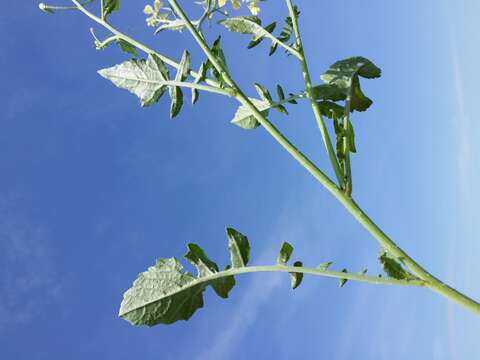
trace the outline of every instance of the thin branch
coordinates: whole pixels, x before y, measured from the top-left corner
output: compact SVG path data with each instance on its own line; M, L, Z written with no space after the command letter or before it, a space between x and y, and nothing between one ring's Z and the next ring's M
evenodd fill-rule
M311 104L314 115L318 126L327 152L333 169L340 187L344 189L344 179L327 129L321 113L319 105L316 100L313 90L312 82L304 52L299 28L297 15L293 6L291 0L287 0L287 4L295 35L297 47L300 54L299 60L301 64L303 76L306 86L306 91Z

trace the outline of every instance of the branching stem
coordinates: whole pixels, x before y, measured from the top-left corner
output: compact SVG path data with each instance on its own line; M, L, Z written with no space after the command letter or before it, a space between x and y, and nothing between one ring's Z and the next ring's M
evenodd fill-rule
M390 254L396 258L401 259L406 266L425 282L425 286L480 315L480 303L477 302L447 285L432 275L417 263L378 227L351 198L347 195L326 175L309 159L300 151L272 124L268 120L253 104L234 81L228 72L216 58L203 38L198 32L177 2L177 0L168 0L172 8L178 16L184 20L187 28L211 62L214 67L221 73L227 84L237 91L237 98L241 103L249 108L257 120L275 139L289 153L315 178L342 204L361 225L375 237L383 248Z

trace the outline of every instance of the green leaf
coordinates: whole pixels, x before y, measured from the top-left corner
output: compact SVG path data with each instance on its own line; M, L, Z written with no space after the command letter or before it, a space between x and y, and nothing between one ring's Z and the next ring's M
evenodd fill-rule
M182 266L175 257L166 259L158 259L155 265L151 267L145 272L141 273L135 281L130 289L125 292L124 297L119 310L119 316L128 321L134 325L144 325L153 326L162 323L167 325L179 320L188 320L198 308L203 307L203 293L206 283L194 278L191 274L182 271Z
M404 280L415 279L416 277L412 274L405 270L397 260L389 256L386 252L382 252L379 258L380 262L382 265L385 272L389 277L400 280Z
M279 41L285 43L290 40L291 37L293 33L293 22L291 17L290 16L285 19L285 20L281 30L280 34L277 38ZM269 53L270 56L274 54L276 51L278 47L278 43L272 43ZM300 13L295 5L294 7L294 11L297 17L301 14Z
M248 45L247 48L250 49L256 46L262 42L265 37L263 36L257 38L255 37L253 38ZM267 32L272 33L274 30L276 26L276 22L274 22L268 25L264 28Z
M339 287L342 287L347 283L348 279L340 279L339 283ZM347 269L345 268L341 270L341 272L348 273Z
M205 253L201 247L195 244L191 243L187 245L188 251L184 257L193 265L197 268L198 274L198 278L212 275L219 272L217 264L213 262L207 257ZM210 284L213 288L217 295L223 298L228 298L229 291L233 288L235 284L235 280L233 276L226 276L210 281Z
M221 46L221 36L220 36L213 42L211 50L213 54L221 64L223 68L227 71L228 71L228 67L226 62L226 58L224 54L223 50ZM226 82L222 75L210 62L211 61L207 61L208 68L210 68L210 70L213 76L216 80L222 84Z
M177 19L173 20L167 20L163 23L155 30L155 34L157 34L164 30L177 31L181 31L186 27L186 23L181 19Z
M256 119L253 114L249 107L245 106L246 105L241 105L237 110L231 122L232 123L244 129L253 129L259 126L260 124ZM268 116L268 110L271 106L269 102L253 98L249 98L253 104L264 116Z
M120 49L126 53L128 53L136 57L138 56L136 49L136 47L128 42L122 39L118 39L117 42L118 45Z
M312 88L314 96L317 101L330 100L334 102L346 99L346 94L343 88L340 87L335 84L322 84L316 86Z
M285 99L285 94L283 88L279 85L277 85L276 90L277 88L277 93L279 100L280 101L284 101Z
M239 232L232 228L228 228L226 229L228 240L228 244L230 253L232 268L237 268L246 266L248 264L250 252L250 246L248 240L248 238Z
M273 100L269 92L265 87L258 83L255 83L254 85L259 96L265 101L272 104Z
M331 119L335 118L339 118L343 117L345 111L344 107L337 104L331 101L326 100L318 102L321 114Z
M296 289L301 283L303 279L303 275L305 274L301 273L292 272L290 273L291 277L291 285L292 289ZM295 267L302 267L303 265L301 261L297 261L292 265Z
M208 67L208 63L202 63L197 73L197 75L194 80L194 84L198 84L201 82L205 81L206 77L206 72ZM196 88L192 88L192 97L191 95L192 100L192 104L194 104L198 101L199 92Z
M372 100L365 96L362 91L360 85L359 77L369 78L368 79L380 77L382 71L377 67L368 59L361 57L353 57L335 62L321 77L321 79L330 85L334 85L343 91L345 98L350 94L351 95L350 110L364 111L372 104ZM331 93L334 89L329 89ZM329 99L335 101L337 100Z
M110 14L115 11L118 11L120 7L120 0L105 0L104 3L104 8L103 13L104 11L104 16L106 16Z
M282 264L286 264L290 258L293 252L293 248L292 245L287 242L283 242L279 253L277 259L277 263Z
M288 115L288 111L287 110L283 105L279 104L275 105L272 105L272 108L283 114Z
M169 89L171 98L170 117L173 118L178 115L182 107L183 103L183 93L180 86L170 86ZM189 51L185 50L182 56L176 76L174 81L181 82L187 77L189 69L190 63L190 56Z
M113 82L116 86L127 90L139 97L141 101L141 106L147 106L157 102L164 92L165 88L165 81L169 80L168 71L162 61L156 55L149 55L148 59L135 59L127 61L113 67L100 70L98 72L101 76Z
M355 135L353 127L351 123L352 122L348 122L347 131L347 136L349 144L349 148L350 152L354 153L356 152L355 141Z

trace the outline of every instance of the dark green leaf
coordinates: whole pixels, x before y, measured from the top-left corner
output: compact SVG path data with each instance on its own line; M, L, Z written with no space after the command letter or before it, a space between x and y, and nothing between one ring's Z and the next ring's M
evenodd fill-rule
M208 258L203 250L197 245L191 243L187 245L188 251L184 257L193 265L197 268L198 274L198 278L213 275L219 271L217 264L213 262ZM230 290L235 286L235 280L233 276L226 276L210 281L210 284L213 288L217 295L223 298L227 298Z
M285 43L290 40L291 37L293 32L293 23L291 18L290 16L285 19L285 20L281 30L280 34L277 38L279 41ZM272 43L272 45L269 52L269 55L273 55L277 49L278 47L278 43ZM299 16L300 12L299 12L297 7L295 5L294 9L294 13L295 11L297 17Z
M120 0L104 0L104 9L103 11L105 16L106 16L115 11L118 11L120 7Z
M283 105L279 104L275 105L272 105L272 108L286 115L288 115L288 111L287 110Z
M113 67L100 70L98 72L101 76L111 81L117 86L127 90L139 97L141 101L141 106L147 106L157 102L162 95L165 89L165 83L169 78L168 72L162 61L156 55L149 55L147 60L141 59L137 60L135 59L127 61Z
M232 228L228 228L226 229L228 240L228 244L230 253L232 268L237 268L246 266L248 264L250 253L250 246L248 240L248 238L239 232Z
M390 277L395 279L402 280L414 279L416 277L404 269L400 263L395 259L389 256L386 252L382 252L379 258L380 262L381 263L386 274Z
M292 289L296 289L301 283L303 279L303 273L292 272L290 273L291 277L291 285ZM297 261L292 265L295 267L302 267L303 265L301 261Z
M353 127L351 123L352 122L348 122L347 131L347 135L349 146L349 148L350 152L354 153L356 152L355 141L355 135Z
M371 99L365 96L362 91L360 85L359 77L369 78L378 78L381 74L381 70L377 67L368 59L361 57L353 57L335 62L321 77L328 85L335 85L343 91L346 98L349 94L351 95L350 110L365 111L372 103Z
M228 68L223 50L221 46L221 37L219 36L214 42L212 46L211 50L213 54L221 64L223 68L228 72ZM222 84L226 82L225 80L219 71L208 61L207 64L210 69L213 76L216 80Z
M343 287L346 283L349 280L347 279L340 279L339 283L339 287ZM345 268L341 270L341 272L348 273L347 269Z
M136 47L128 42L122 39L120 39L116 41L121 50L134 56L135 57L139 56L138 55L136 49Z
M280 101L284 101L285 99L285 94L282 87L279 85L277 85L276 90L277 88L277 93L279 100Z
M325 116L331 119L335 118L339 118L343 117L345 108L331 101L326 100L318 102L318 103L320 110L320 111L324 117Z
M170 117L173 118L178 115L182 107L183 103L183 94L180 86L170 86L169 89L171 98ZM190 56L189 52L185 50L182 56L176 76L174 81L181 82L185 79L188 74L190 63Z
M287 242L283 242L279 253L277 259L277 263L282 264L286 264L290 258L292 253L293 253L293 249L292 245Z
M334 84L322 84L312 88L314 96L317 101L330 100L334 102L346 99L346 94L344 89Z

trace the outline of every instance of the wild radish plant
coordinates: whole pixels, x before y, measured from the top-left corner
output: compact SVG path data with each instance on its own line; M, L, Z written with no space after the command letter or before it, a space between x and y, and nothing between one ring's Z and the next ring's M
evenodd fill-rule
M145 272L141 273L124 296L119 315L134 325L170 324L176 321L189 319L203 304L203 292L209 285L221 298L227 298L239 274L259 272L282 272L289 273L293 290L301 284L304 274L337 278L341 287L349 280L376 284L426 287L480 315L480 304L447 285L432 275L408 255L373 222L354 200L350 154L356 152L354 130L351 117L356 112L366 111L373 102L362 92L361 81L380 77L381 71L372 61L360 56L339 60L330 66L321 76L322 84L314 83L310 74L299 28L300 10L289 0L285 0L286 16L280 23L261 24L259 0L202 0L197 2L200 12L197 19L187 15L179 0L155 1L144 8L147 24L155 29L156 35L166 31L181 31L187 36L192 36L205 55L197 69L192 69L190 53L185 49L180 60L176 61L130 37L109 23L109 16L120 9L120 0L100 0L99 16L87 9L94 1L71 0L72 6L57 6L40 4L40 9L50 14L65 10L79 11L110 32L108 37L100 40L91 29L96 48L101 49L115 44L132 56L131 60L98 71L100 75L120 88L128 90L139 98L142 106L152 106L164 95L171 98L170 117L175 118L183 108L185 91L190 91L192 105L197 102L202 91L238 100L238 108L231 121L233 125L252 131L265 131L339 201L361 225L373 235L380 245L379 261L385 274L376 276L367 275L365 270L358 273L349 272L346 268L336 271L330 269L331 261L313 267L305 267L299 260L288 266L294 247L285 241L281 246L275 263L268 265L249 265L250 247L247 237L233 228L227 228L226 232L231 263L222 270L197 244L188 244L185 259L198 269L195 276L183 270L180 262L175 258L161 258ZM259 82L254 84L258 97L247 97L230 73L226 56L222 49L221 38L208 39L203 30L209 24L223 30L250 36L249 49L264 41L270 44L269 55L290 56L292 64L297 63L306 87L298 92L287 91L277 84L274 94ZM270 112L275 110L288 116L288 108L303 100L310 104L335 176L333 181L282 134L268 118ZM243 6L247 7L251 14L247 16L235 16L235 10ZM138 53L144 53L144 59Z

